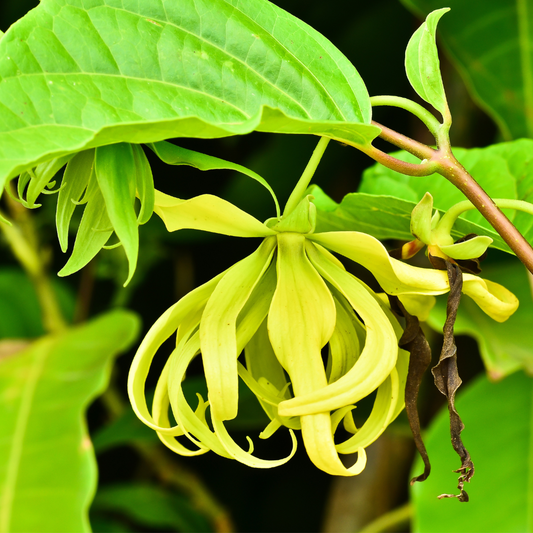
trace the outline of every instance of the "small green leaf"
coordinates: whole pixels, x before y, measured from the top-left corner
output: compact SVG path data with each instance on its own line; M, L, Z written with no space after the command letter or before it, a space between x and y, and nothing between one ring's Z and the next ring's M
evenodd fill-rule
M477 104L492 117L499 126L503 139L508 140L524 137L533 137L533 55L532 51L533 35L533 0L507 1L503 0L479 3L470 2L462 0L449 0L445 3L452 9L453 15L446 20L439 31L439 35L451 61L457 68ZM405 5L421 17L426 13L441 6L443 0L401 0Z
M427 17L425 21L413 35L408 44L405 57L406 74L411 84L419 96L444 115L448 108L440 70L440 65L436 43L436 28L439 20L450 8L443 8L432 12Z
M96 148L95 165L96 178L102 194L109 219L116 234L125 250L129 265L128 277L124 285L127 285L134 273L138 255L138 225L134 207L137 177L137 172L131 144L120 143Z
M67 164L58 196L56 214L56 224L58 237L62 251L66 252L68 245L68 233L71 220L77 205L88 185L91 175L94 171L94 150L87 150L76 154Z
M428 430L425 441L432 464L432 473L424 483L415 483L411 489L414 508L413 532L418 533L447 533L451 531L459 533L507 533L512 531L531 532L531 518L533 511L533 502L531 496L531 481L533 477L533 465L531 459L531 443L533 436L533 380L520 372L498 383L491 383L483 375L463 389L459 389L456 405L465 426L462 436L475 464L475 475L466 487L471 500L464 504L448 500L438 500L437 496L444 493L457 494L457 475L452 471L459 467L459 461L450 444L448 409L443 409ZM422 467L421 461L416 461L412 471L418 473Z
M0 532L27 532L90 531L87 515L88 508L96 487L97 476L95 459L83 416L88 404L105 389L109 377L112 358L131 344L138 332L139 322L134 313L123 311L114 311L81 327L56 335L44 337L32 344L25 350L0 361L0 457Z

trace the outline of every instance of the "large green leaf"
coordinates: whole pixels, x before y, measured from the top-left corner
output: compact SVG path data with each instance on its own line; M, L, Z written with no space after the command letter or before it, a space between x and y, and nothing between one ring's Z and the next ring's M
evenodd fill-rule
M508 140L525 136L533 138L533 0L448 0L445 5L452 9L439 26L439 34L444 46L466 82L470 91L479 104L489 113L499 126L504 137ZM423 18L428 12L443 6L442 0L401 0L406 5Z
M518 309L506 322L497 323L484 313L472 299L464 297L461 302L454 329L456 334L468 334L475 338L478 343L483 361L490 377L495 380L499 379L523 367L528 373L533 373L533 330L530 326L533 322L533 299L526 269L517 259L483 267L482 277L501 284L514 293L518 298L520 302ZM446 316L446 298L438 297L436 305L429 317L428 322L435 330L442 331Z
M443 409L433 423L425 437L425 441L432 464L432 472L427 480L412 487L414 514L413 531L417 533L501 533L533 531L533 493L531 489L533 480L532 444L533 432L533 380L521 373L517 373L496 384L491 383L483 376L463 390L459 389L456 406L466 427L462 434L464 443L471 455L475 465L475 475L465 487L471 499L467 504L451 500L438 500L437 496L444 493L457 494L457 475L451 471L461 465L450 443L448 409ZM418 475L424 467L419 460L412 471Z
M8 178L41 161L83 149L117 142L148 143L175 137L211 138L246 133L254 130L325 135L350 143L363 144L376 137L380 130L370 124L371 107L365 86L354 67L328 40L301 21L266 0L123 0L42 0L39 6L10 28L0 42L0 186Z
M0 362L0 532L74 532L90 530L87 517L88 508L96 487L96 464L83 415L88 405L107 385L113 356L128 347L136 336L139 326L138 319L131 312L115 311L81 327L69 330L64 333L41 338L24 351L10 356Z
M313 189L318 209L318 227L320 231L347 229L365 231L379 238L411 239L409 216L413 208L428 191L433 195L435 208L444 211L465 199L461 192L439 174L423 178L406 176L380 165L374 165L365 171L359 193L348 194L337 207L332 202L324 199L324 194ZM523 139L479 149L454 149L454 154L491 197L517 199L533 202L533 140ZM455 224L452 234L456 238L471 233L488 236L494 239L493 247L509 252L508 247L478 211L465 212ZM530 242L533 242L533 219L531 215L510 210L503 210ZM419 161L413 155L399 151L395 156L410 162Z

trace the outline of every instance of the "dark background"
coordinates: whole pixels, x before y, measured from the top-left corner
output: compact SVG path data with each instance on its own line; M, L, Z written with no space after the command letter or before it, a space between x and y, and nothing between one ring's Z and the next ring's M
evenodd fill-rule
M369 467L363 476L355 480L334 479L315 468L308 459L302 444L293 459L285 466L271 470L255 470L211 453L197 458L186 459L174 456L156 443L170 461L196 474L227 510L238 531L342 531L337 520L342 513L359 514L361 524L407 500L407 483L413 447L405 432L405 421L401 418L381 440L371 447ZM121 286L125 276L125 265L120 251L104 253L85 270L64 281L78 297L77 319L86 319L112 306L126 305L142 315L144 333L164 310L195 286L203 283L251 252L258 245L255 240L203 235L191 231L169 236L155 216L140 232L140 263L134 281L127 290ZM404 74L404 51L410 37L420 22L396 0L353 1L287 0L274 2L303 20L328 37L355 65L367 85L370 95L391 94L417 99ZM314 137L254 133L248 136L214 140L180 140L181 145L242 164L258 172L272 185L282 205L306 164L316 143ZM218 171L203 173L187 167L167 167L154 160L153 169L157 188L184 199L205 192L219 194L262 220L273 216L273 205L269 195L256 183L232 172ZM441 58L454 124L451 143L465 147L484 146L495 140L495 127L471 101L455 71ZM335 201L356 190L362 171L373 162L355 149L331 143L314 179ZM164 483L150 467L149 461L130 446L121 446L99 453L100 488L123 482ZM403 111L380 108L375 111L375 119L423 142L432 142L421 125ZM52 196L35 215L41 230L41 238L54 249L53 271L57 272L67 260L57 247L53 219L55 200ZM0 27L3 31L39 2L24 0L3 0L0 6ZM93 517L100 530L111 530L110 516L130 531L151 531L155 529L114 511L96 512ZM110 422L109 405L98 401L89 412L90 428L96 434ZM133 353L120 357L114 377L115 388L126 403L125 381ZM280 457L287 453L288 439L278 438L262 453ZM426 419L442 404L441 400L425 385ZM480 370L479 358L469 357L470 363L462 369L465 380ZM462 348L472 353L477 350L474 341L462 337ZM15 263L7 254L2 254L2 266Z

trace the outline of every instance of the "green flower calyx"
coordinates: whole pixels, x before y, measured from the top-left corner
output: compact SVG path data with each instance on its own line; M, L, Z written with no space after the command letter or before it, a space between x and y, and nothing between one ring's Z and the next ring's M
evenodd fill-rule
M464 241L455 243L450 234L451 227L448 223L448 219L443 216L442 220L438 211L433 214L433 196L427 192L422 199L413 210L411 218L411 232L417 240L407 244L404 249L404 259L411 256L425 246L428 246L428 255L445 259L466 260L478 258L482 256L493 241L489 236L474 236Z

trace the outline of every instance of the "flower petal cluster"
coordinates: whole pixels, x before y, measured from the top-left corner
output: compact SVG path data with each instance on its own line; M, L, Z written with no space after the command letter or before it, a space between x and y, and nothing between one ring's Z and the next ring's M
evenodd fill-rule
M189 228L243 237L259 237L263 239L256 251L207 283L194 290L166 311L148 332L133 361L127 386L135 414L157 433L162 442L177 453L190 456L212 451L254 467L267 468L281 465L291 458L296 449L295 431L300 431L309 457L316 466L329 474L347 476L359 474L366 465L365 448L378 438L404 407L403 397L408 365L408 353L397 347L402 330L384 299L347 271L331 252L347 257L369 269L387 294L398 296L411 313L427 313L434 296L450 290L446 272L414 267L391 258L381 243L369 235L351 231L315 233L316 208L307 195L289 215L263 223L218 197L205 195L182 201L156 191L155 210L170 231ZM270 421L259 437L268 438L280 428L286 428L292 440L292 450L281 460L260 459L253 454L253 442L246 451L232 438L225 424L239 415L239 381L254 393ZM500 322L512 314L519 304L513 294L502 287L473 275L464 275L464 290L489 315ZM159 377L151 411L146 404L145 385L153 359L162 344L175 334L176 344ZM196 405L189 405L183 388L189 366L196 357L201 358L208 392L207 399L198 393ZM376 391L373 408L367 419L356 424L352 413L359 401ZM346 468L338 454L358 454L353 465ZM340 443L334 438L341 423L349 436Z

